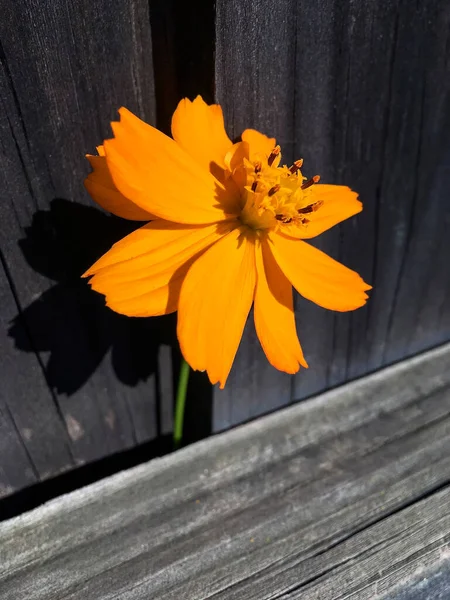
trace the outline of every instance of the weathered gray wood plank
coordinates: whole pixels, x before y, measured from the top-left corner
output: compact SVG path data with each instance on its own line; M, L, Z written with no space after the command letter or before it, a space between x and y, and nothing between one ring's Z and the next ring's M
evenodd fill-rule
M346 184L358 191L364 204L363 213L320 237L316 245L363 275L374 287L368 306L351 314L332 314L298 297L296 308L299 334L310 369L291 379L274 371L264 358L250 323L226 390L215 392L214 427L219 430L274 408L273 388L278 388L277 401L283 405L318 392L450 339L450 306L448 257L450 253L450 125L450 72L449 49L450 14L446 0L431 0L420 3L397 0L389 2L346 2L327 0L312 3L287 0L277 3L276 10L271 0L216 0L216 96L224 108L226 124L232 136L238 136L245 127L254 127L279 139L286 162L303 156L306 174L320 173L324 182Z
M263 0L248 2L217 0L216 5L216 37L215 70L216 100L223 106L227 131L232 139L240 135L245 128L252 127L276 135L286 154L286 160L293 156L294 143L297 132L293 126L296 78L294 44L296 26L295 13L295 0L286 0L278 4L275 11L271 2ZM229 379L224 390L214 390L213 430L219 431L286 405L292 401L292 378L268 365L255 333L251 314Z
M445 548L440 558L432 568L426 568L426 564L418 565L415 573L409 573L405 579L401 580L389 591L381 596L379 600L444 600L448 596L448 592L450 576L450 562Z
M10 322L17 314L17 303L11 288L11 282L5 270L5 265L0 251L0 428L0 497L8 495L14 491L74 466L68 435L54 398L46 382L43 366L35 354L24 355L14 346L14 342L7 334ZM27 337L26 324L20 319L16 325L23 337ZM0 186L2 178L0 174Z
M448 566L450 528L450 345L446 345L290 408L74 492L0 526L0 593L15 600L146 599L157 599L227 600L245 598L257 600L301 598L322 600L381 597L417 574L419 566L432 572Z
M0 349L5 367L13 361L21 361L21 379L29 393L20 393L20 380L11 374L6 398L21 423L19 430L36 464L44 454L47 460L38 470L41 479L54 475L67 465L82 464L157 437L157 395L158 345L164 340L155 325L142 325L120 317L103 307L104 301L91 292L79 277L86 267L125 233L119 221L97 210L84 189L83 180L90 169L84 156L110 134L109 122L116 117L118 108L123 104L150 122L155 121L155 112L149 8L147 0L101 0L76 2L60 0L53 2L21 0L1 3L0 36L0 130L2 202L0 208L0 249L14 289L17 310L5 312ZM31 364L43 366L44 375Z

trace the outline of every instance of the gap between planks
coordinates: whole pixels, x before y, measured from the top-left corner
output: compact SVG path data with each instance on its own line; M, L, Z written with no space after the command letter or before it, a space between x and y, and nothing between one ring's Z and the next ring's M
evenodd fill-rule
M450 343L287 409L104 480L53 501L44 506L0 525L0 595L16 600L148 599L237 600L302 599L377 598L427 567L435 569L448 560L450 533Z

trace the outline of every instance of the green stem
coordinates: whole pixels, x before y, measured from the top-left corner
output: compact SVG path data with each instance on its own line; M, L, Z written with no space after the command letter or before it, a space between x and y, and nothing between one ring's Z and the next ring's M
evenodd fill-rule
M175 407L174 426L173 436L174 448L176 449L180 447L183 435L183 429L185 406L186 397L190 368L187 362L183 359L182 359L179 376Z

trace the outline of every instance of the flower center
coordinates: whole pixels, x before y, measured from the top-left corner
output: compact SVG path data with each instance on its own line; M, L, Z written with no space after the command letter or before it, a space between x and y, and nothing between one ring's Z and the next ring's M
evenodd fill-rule
M322 201L314 201L312 186L321 179L318 175L308 179L302 175L301 168L304 160L298 160L291 166L284 165L280 167L281 154L280 146L276 146L268 156L263 156L251 161L244 158L243 165L245 172L245 182L243 194L244 205L239 219L247 226L256 230L279 229L288 225L307 227L309 220L308 216L318 210L323 205Z

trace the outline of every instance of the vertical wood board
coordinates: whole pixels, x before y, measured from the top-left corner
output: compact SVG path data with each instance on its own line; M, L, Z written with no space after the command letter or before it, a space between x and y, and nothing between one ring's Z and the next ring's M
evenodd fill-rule
M318 172L325 183L345 184L358 191L365 207L363 213L323 234L311 242L362 275L374 287L368 304L354 313L328 312L297 296L296 301L297 328L310 369L301 371L293 378L278 373L266 362L250 321L226 390L215 392L215 430L220 430L241 421L243 410L247 419L273 409L273 381L281 404L292 402L359 376L450 339L449 259L450 255L450 6L442 0L433 0L418 4L400 0L388 3L322 1L315 3L279 2L275 11L272 3L262 0L249 3L218 0L216 30L216 95L224 110L227 128L233 138L250 126L278 139L286 164L302 156L307 177ZM255 399L249 408L248 395Z

